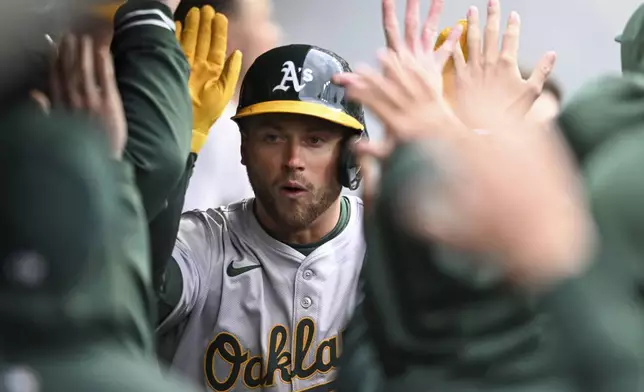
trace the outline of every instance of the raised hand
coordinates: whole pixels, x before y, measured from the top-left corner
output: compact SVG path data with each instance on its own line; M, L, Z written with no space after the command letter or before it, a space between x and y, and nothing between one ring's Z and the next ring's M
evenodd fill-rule
M481 113L487 113L492 118L480 117L482 121L496 126L486 130L472 130L448 111L432 86L433 80L417 58L411 58L402 63L396 53L390 51L381 56L383 75L369 68L360 69L354 74L339 75L336 80L345 86L348 97L362 103L382 121L391 137L398 141L423 148L435 171L435 177L431 184L417 183L418 189L405 189L400 211L404 226L419 237L440 241L462 249L493 253L516 278L534 283L548 281L578 272L583 266L592 237L592 224L584 205L574 166L563 143L555 132L543 132L538 124L522 120L509 124L496 121L495 101L481 102ZM455 47L456 33L443 46Z
M367 208L370 204L370 200L374 197L377 187L376 165L376 161L386 158L398 143L425 131L433 129L431 122L440 123L439 117L455 120L444 98L443 71L465 26L461 21L455 28L444 30L439 44L439 24L444 0L433 0L430 7L429 14L419 34L419 0L408 0L406 9L404 38L400 33L395 8L395 0L382 0L382 23L388 50L381 51L380 56L383 61L389 63L384 72L388 77L395 78L404 77L398 68L402 65L411 64L410 59L414 57L415 63L424 69L423 90L433 96L436 112L427 111L421 114L433 113L433 117L426 117L427 127L423 129L407 129L403 126L408 120L384 113L380 113L380 118L395 123L390 129L385 121L386 129L384 140L363 142L356 145L355 152L359 159L365 176L363 183L363 199ZM360 79L365 78L373 81L383 78L374 71L363 69L363 75L338 75L337 82L343 84L348 83L353 86L349 90L350 94L360 94L361 86L366 87ZM379 100L381 95L372 96L371 104L382 110L387 110ZM403 82L412 85L417 80L410 79ZM407 101L403 99L398 103L403 106Z
M187 14L184 27L180 22L176 22L176 35L183 49L191 68L190 78L188 83L193 107L193 123L192 152L198 152L205 142L210 129L222 113L234 94L240 73L242 58L241 52L237 50L226 59L228 22L224 14L216 13L211 6L205 6L200 9L196 8L191 9Z
M439 23L445 0L431 0L429 13L419 33L419 0L408 0L405 13L404 39L401 35L397 20L395 5L395 0L382 0L382 6L383 26L387 47L399 55L403 62L409 57L414 57L429 71L440 80L440 75L449 56L444 58L445 53L452 55L450 51L434 51L436 41L439 35ZM458 31L463 32L461 24Z
M455 69L453 107L459 118L472 128L487 128L496 126L489 121L516 121L522 119L542 91L543 86L555 63L555 52L549 52L543 55L528 80L523 79L519 70L518 59L520 32L520 16L515 12L510 12L500 51L498 43L500 32L500 22L501 12L499 0L489 0L487 10L487 20L483 36L481 32L478 8L472 7L467 11L468 31L467 44L469 57L466 61L459 47L454 51L454 61ZM494 107L484 104L491 101L497 103ZM481 108L486 107L485 113Z
M383 69L383 75L369 67L359 68L356 72L336 75L333 81L345 86L349 98L360 102L372 111L385 125L386 138L396 143L402 143L428 137L438 137L449 127L462 125L453 114L442 95L440 75L440 69L452 52L461 32L461 27L456 25L444 45L431 57L439 69L425 68L426 58L403 56L391 50L381 51L379 56Z
M66 35L62 41L52 64L50 83L51 102L54 108L61 108L88 115L96 119L106 131L114 157L120 160L127 138L127 125L124 113L122 101L117 86L109 45L97 43L89 36Z

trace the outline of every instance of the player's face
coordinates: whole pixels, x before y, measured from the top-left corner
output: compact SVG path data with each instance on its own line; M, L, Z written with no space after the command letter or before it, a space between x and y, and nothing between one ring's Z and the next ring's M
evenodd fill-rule
M309 226L337 200L342 190L337 178L339 156L344 132L341 127L327 121L307 116L283 114L254 116L243 125L245 134L242 144L242 163L246 165L249 179L259 205L276 224L283 225L293 230L301 230Z

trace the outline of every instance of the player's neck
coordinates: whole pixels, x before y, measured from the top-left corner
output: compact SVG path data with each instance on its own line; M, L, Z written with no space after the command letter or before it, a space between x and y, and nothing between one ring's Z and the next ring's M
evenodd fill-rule
M337 224L340 218L341 208L341 198L339 198L309 226L300 230L291 230L287 228L282 224L272 219L266 212L262 205L256 201L256 207L255 212L257 218L263 227L276 239L285 243L295 245L303 245L312 244L318 242L333 230Z

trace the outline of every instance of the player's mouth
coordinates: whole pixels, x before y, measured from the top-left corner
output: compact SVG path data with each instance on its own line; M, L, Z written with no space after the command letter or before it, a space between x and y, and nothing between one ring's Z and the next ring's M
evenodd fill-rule
M305 187L297 182L293 181L288 181L280 187L280 193L290 198L294 198L299 197L309 192Z

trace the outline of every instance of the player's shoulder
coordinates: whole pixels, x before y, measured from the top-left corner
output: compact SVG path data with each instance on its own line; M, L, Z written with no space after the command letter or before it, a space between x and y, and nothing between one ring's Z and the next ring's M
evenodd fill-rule
M214 236L227 235L233 232L238 232L243 231L249 214L252 214L252 199L247 199L224 206L202 210L192 210L184 212L181 219L181 229L199 228Z

